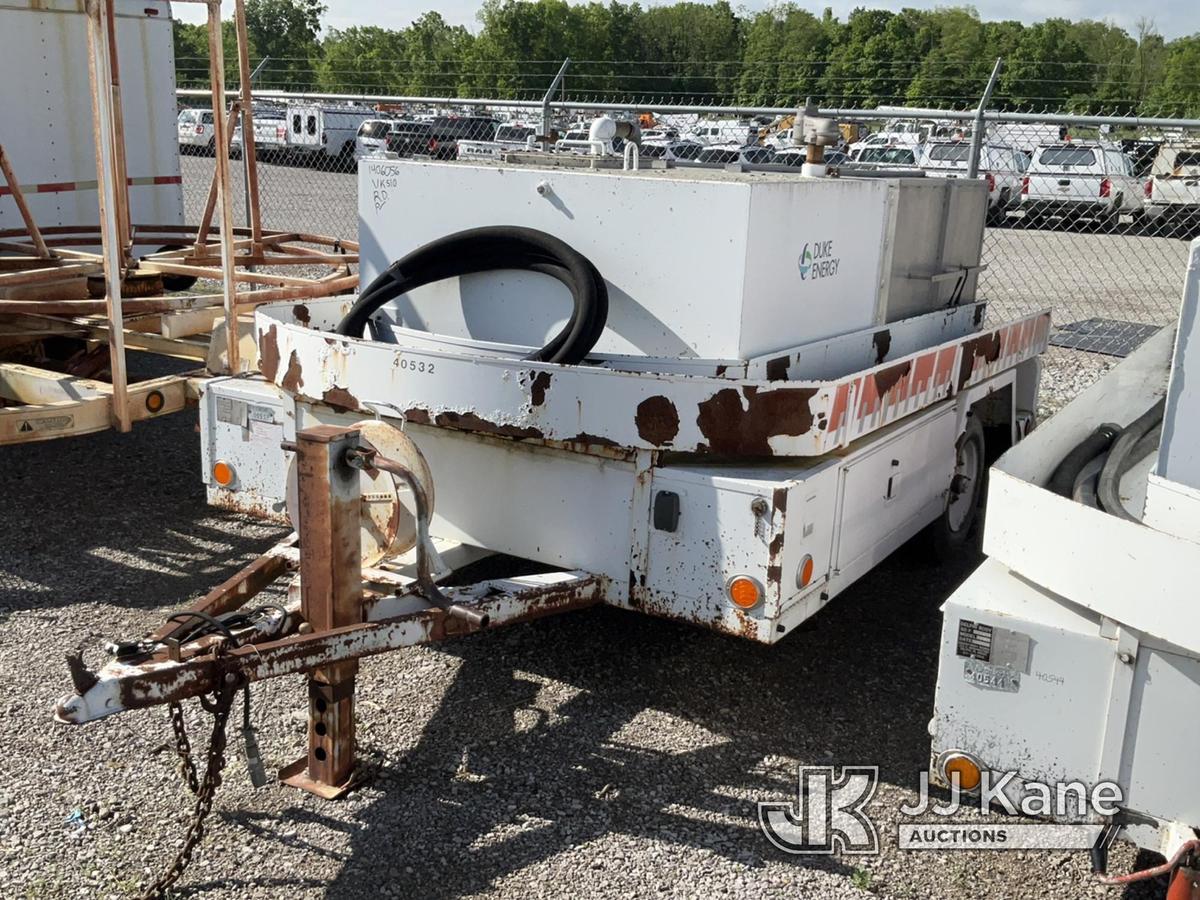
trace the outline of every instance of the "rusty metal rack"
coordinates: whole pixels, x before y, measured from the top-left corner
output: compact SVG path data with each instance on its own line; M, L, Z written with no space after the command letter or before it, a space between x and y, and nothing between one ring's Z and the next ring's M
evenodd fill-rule
M131 222L119 69L115 43L113 0L88 0L86 9L100 225L37 226L10 160L0 145L0 175L25 227L0 231L0 445L38 441L108 429L130 430L134 422L176 411L197 400L196 379L212 373L252 370L256 363L250 323L239 316L264 302L315 299L355 289L358 243L320 235L263 229L260 215L244 4L234 4L241 92L226 112L219 0L199 0L208 6L216 165L199 227ZM128 348L204 364L196 371L129 384L125 353ZM244 136L249 223L244 229L233 226L230 192L230 143L239 116ZM191 290L200 279L220 286L220 292ZM294 275L296 267L324 269L318 277Z

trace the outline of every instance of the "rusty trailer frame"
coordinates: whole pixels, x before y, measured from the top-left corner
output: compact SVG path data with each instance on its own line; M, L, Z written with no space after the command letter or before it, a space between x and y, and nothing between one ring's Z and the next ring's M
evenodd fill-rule
M67 657L75 692L57 704L56 719L77 725L128 710L173 703L213 693L224 684L241 687L262 679L307 672L309 679L309 727L307 755L280 771L284 781L325 797L337 797L354 783L354 679L359 659L413 645L449 639L501 625L523 622L596 604L605 596L605 578L583 572L560 572L484 581L463 587L438 587L432 574L428 542L417 546L415 577L402 568L361 567L359 469L365 464L404 476L398 465L377 457L355 428L316 426L299 433L294 444L299 470L299 530L144 639L128 643L97 673L88 669L78 652ZM296 573L285 605L262 609L259 620L225 636L214 634L180 643L181 623L198 616L218 616L242 609L269 586ZM427 510L418 502L418 528L427 542Z

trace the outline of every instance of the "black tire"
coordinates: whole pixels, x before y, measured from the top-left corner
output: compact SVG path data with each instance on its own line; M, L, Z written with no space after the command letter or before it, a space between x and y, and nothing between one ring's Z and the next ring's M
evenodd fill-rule
M197 282L197 277L179 274L164 273L161 278L163 289L169 292L182 292L190 290ZM184 245L164 245L155 252L164 252L185 249Z
M955 446L956 471L947 494L945 507L937 520L929 526L929 538L932 551L936 558L944 562L960 559L964 553L979 552L981 531L979 527L987 473L987 461L984 431L975 415L969 415L964 431ZM960 471L965 464L971 471Z

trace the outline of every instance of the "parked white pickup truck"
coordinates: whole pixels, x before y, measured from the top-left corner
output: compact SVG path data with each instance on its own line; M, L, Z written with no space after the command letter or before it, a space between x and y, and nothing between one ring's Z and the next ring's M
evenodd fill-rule
M1184 144L1164 144L1157 153L1145 189L1147 218L1173 230L1180 236L1192 236L1200 225L1200 143Z
M1095 220L1110 230L1116 228L1122 214L1129 214L1137 221L1144 213L1142 182L1134 175L1131 159L1117 146L1097 142L1064 141L1040 146L1035 150L1022 187L1021 205L1026 214L1027 224L1036 225L1048 217L1057 216L1069 221L1086 218Z
M979 177L986 182L988 190L988 218L991 223L997 224L1003 221L1008 211L1020 206L1023 177L1029 162L1020 150L1010 146L985 142L980 148ZM971 144L969 140L935 139L922 145L917 164L931 177L963 178L967 175Z

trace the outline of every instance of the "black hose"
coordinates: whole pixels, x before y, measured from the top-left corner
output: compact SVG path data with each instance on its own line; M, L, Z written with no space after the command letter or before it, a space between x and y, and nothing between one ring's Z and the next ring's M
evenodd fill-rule
M1054 493L1066 497L1072 496L1076 478L1087 463L1108 450L1120 431L1119 426L1108 423L1099 426L1067 454L1055 469L1046 488Z
M520 270L536 272L554 277L568 288L574 301L573 313L563 328L547 345L525 358L531 360L575 365L583 361L603 332L608 316L608 295L604 280L589 260L560 239L539 230L512 226L491 226L461 231L433 241L394 262L362 291L357 301L336 328L337 333L360 338L370 317L386 303L418 287L451 277L496 270Z
M1163 418L1165 407L1165 396L1147 411L1123 429L1114 442L1098 480L1097 493L1102 508L1107 512L1130 521L1140 521L1139 517L1131 514L1120 500L1119 487L1121 479L1130 468L1150 451L1151 443L1156 444L1157 438L1154 433Z

